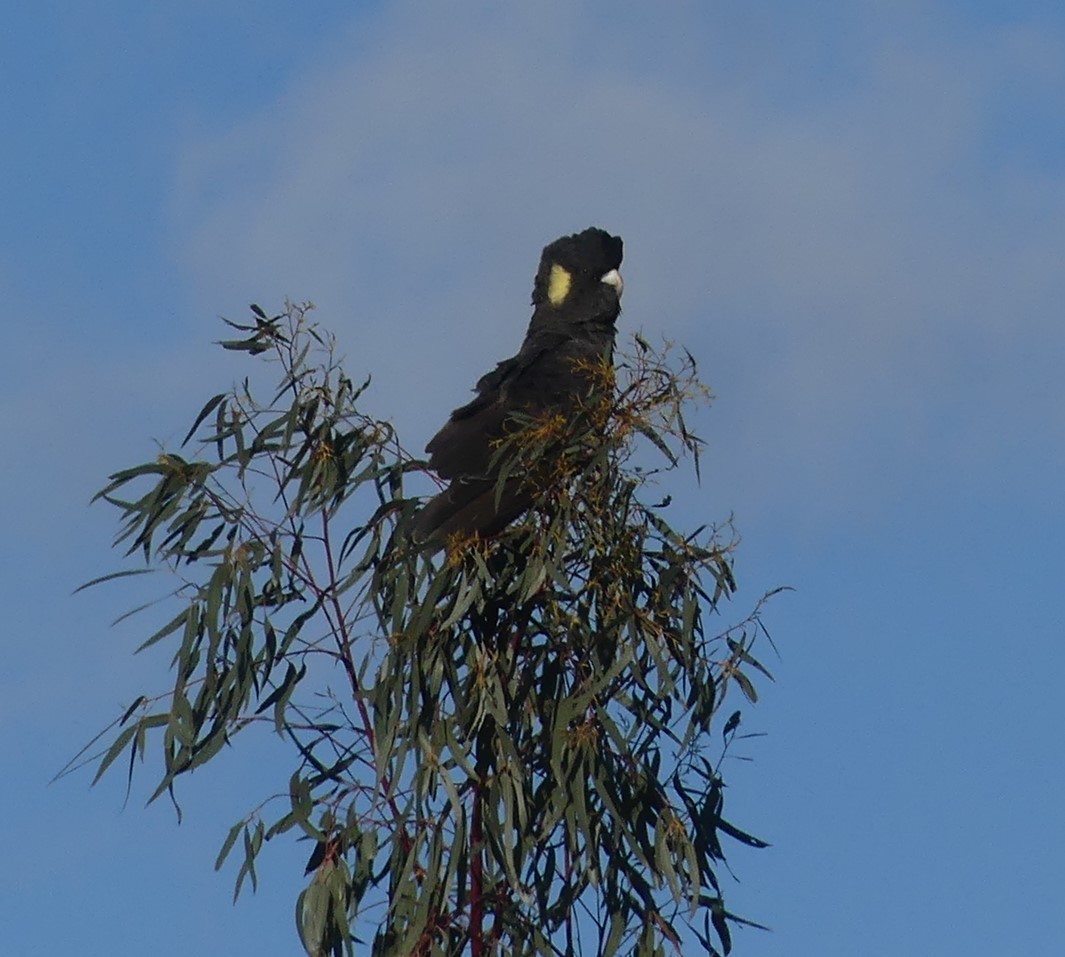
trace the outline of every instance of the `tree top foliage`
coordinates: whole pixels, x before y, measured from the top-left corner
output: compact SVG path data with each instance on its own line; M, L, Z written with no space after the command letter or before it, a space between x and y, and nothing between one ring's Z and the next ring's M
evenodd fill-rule
M532 419L499 444L500 486L518 476L535 485L536 506L495 539L455 540L435 556L413 545L408 530L421 501L407 489L426 464L405 452L392 425L359 411L363 389L344 374L332 338L310 320L309 307L291 305L274 317L257 308L223 347L269 358L280 376L267 401L249 379L204 403L180 449L114 474L96 497L119 510L118 544L146 565L97 578L92 584L153 570L167 576L176 613L147 636L140 648L164 644L173 651L171 690L139 696L110 729L97 759L97 779L125 754L130 778L139 759L161 757L161 773L150 800L174 791L181 776L212 761L254 728L268 728L291 745L292 765L227 835L216 865L241 848L235 891L257 880L256 862L264 844L290 832L309 840L308 883L295 907L298 934L311 957L369 950L376 956L453 955L659 954L700 944L710 955L731 950L730 924L747 922L726 910L719 874L724 862L723 836L757 848L765 844L725 818L721 759L738 731L739 711L719 717L732 688L754 703L756 675L769 675L751 653L762 628L762 601L739 624L717 626L719 607L734 591L731 527L708 524L681 532L671 526L658 480L686 460L698 467L700 445L683 418L692 403L709 399L690 354L656 350L639 336L576 416Z

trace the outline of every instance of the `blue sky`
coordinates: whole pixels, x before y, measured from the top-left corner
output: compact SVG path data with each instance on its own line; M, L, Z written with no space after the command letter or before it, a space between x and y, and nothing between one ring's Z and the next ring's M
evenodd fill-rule
M215 347L221 315L240 318L247 303L310 299L338 337L352 376L375 373L368 410L394 420L409 447L419 448L480 374L519 345L539 248L558 235L596 223L626 238L624 328L682 341L698 358L718 400L697 425L709 442L702 487L683 497L692 523L734 512L740 531L738 615L767 587L792 584L767 616L782 657L745 729L764 732L731 767L730 805L742 825L774 843L770 851L733 853L732 906L775 929L739 935L738 955L1047 954L1065 940L1065 781L1058 686L1064 667L1062 474L1065 470L1065 7L1051 2L642 3L191 3L173 5L123 3L11 5L0 40L0 277L8 344L0 357L6 655L0 677L0 817L9 864L0 878L0 939L9 953L157 954L297 952L291 913L306 849L278 847L262 862L260 893L230 905L233 873L210 870L226 830L270 784L278 753L268 741L185 785L183 825L164 804L142 810L151 768L124 809L120 775L90 790L87 776L46 784L67 758L143 688L162 684L166 655L132 658L138 624L107 627L137 596L122 587L71 596L74 586L113 567L111 515L86 503L110 471L153 455L154 441L177 442L200 403L245 372Z

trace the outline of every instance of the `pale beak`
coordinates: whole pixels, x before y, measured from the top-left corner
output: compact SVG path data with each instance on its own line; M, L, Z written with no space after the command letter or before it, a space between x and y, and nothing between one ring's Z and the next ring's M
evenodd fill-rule
M619 300L623 291L624 285L622 277L617 269L612 269L601 277L601 281L614 287Z

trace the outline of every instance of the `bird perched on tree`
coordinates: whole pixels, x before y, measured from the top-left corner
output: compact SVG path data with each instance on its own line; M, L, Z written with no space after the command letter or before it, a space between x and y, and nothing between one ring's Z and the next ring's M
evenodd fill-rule
M499 463L493 462L501 439L518 428L514 415L537 417L546 414L571 412L595 384L593 370L602 360L612 361L616 321L620 313L622 239L595 227L559 239L544 248L534 284L532 317L519 352L482 377L475 386L476 399L453 411L446 425L426 444L430 467L451 484L428 502L413 519L414 541L435 549L456 533L495 535L528 508L534 497L531 487L518 479L508 480L496 503Z

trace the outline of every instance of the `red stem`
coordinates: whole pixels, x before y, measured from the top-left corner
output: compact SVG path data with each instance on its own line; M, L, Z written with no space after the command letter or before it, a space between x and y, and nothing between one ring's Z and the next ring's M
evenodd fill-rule
M485 943L483 927L484 915L484 876L483 869L482 792L483 782L478 780L473 791L473 805L471 819L470 846L471 853L470 880L470 923L471 957L485 957Z

